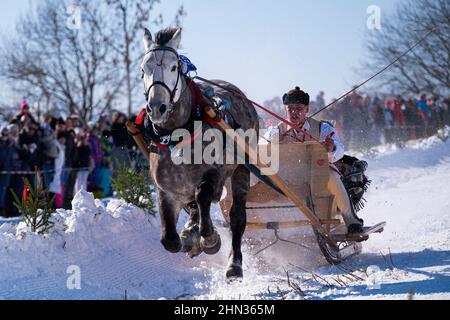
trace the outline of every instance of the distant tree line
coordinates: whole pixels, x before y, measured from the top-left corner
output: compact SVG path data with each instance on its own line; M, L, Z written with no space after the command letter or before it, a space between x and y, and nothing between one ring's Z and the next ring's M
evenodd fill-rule
M162 14L157 13L157 6L161 0L78 0L44 0L16 21L16 32L1 39L0 48L0 78L21 98L25 97L41 102L43 106L57 105L69 114L75 114L88 121L120 104L131 114L133 107L141 98L139 79L140 74L139 65L144 50L141 43L144 25L151 28L160 28L165 24ZM186 14L182 6L174 14L174 20L167 25L179 26Z
M382 16L381 30L372 30L368 33L367 46L370 61L364 66L368 73L376 71L399 56L431 30L436 29L431 35L410 53L404 57L385 73L378 81L379 88L398 94L412 93L418 95L425 92L435 95L449 95L450 89L450 0L406 0L398 5L394 13Z

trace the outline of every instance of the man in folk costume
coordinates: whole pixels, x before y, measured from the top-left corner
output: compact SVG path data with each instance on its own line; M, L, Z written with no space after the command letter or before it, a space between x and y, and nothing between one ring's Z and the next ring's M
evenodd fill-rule
M340 141L336 131L330 123L308 118L310 96L298 87L295 89L291 90L283 96L283 102L288 119L292 123L298 127L307 132L313 137L320 140L322 145L327 149L330 165L330 178L328 184L328 188L331 194L335 195L335 200L337 207L341 213L349 233L359 233L363 231L363 220L357 217L355 213L347 192L341 179L340 174L334 163L340 160L344 157L344 147ZM282 144L309 141L313 141L309 136L292 128L282 121L276 128L270 132L270 137L271 141L278 141Z

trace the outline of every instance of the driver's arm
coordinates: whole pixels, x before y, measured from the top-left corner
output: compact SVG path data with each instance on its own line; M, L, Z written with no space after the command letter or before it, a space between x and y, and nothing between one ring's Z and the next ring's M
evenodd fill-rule
M333 132L334 133L331 139L334 143L335 147L334 151L328 153L329 162L334 163L340 160L344 155L344 147L340 140L340 139L336 131L332 126L327 123L322 123L320 135L320 140L324 142L325 138Z

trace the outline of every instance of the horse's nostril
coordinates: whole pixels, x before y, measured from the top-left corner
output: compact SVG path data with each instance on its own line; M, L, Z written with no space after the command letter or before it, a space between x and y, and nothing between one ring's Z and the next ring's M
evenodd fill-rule
M160 107L160 113L163 114L164 114L167 109L166 105L164 104L163 103Z

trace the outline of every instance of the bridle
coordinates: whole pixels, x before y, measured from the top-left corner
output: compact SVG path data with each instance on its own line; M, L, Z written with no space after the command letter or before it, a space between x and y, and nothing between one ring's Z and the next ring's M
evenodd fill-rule
M153 52L160 51L168 51L176 55L178 63L177 81L172 91L167 85L167 84L161 81L154 81L144 93L146 101L147 107L148 112L150 108L148 99L149 97L150 91L154 86L159 85L166 89L170 95L170 104L172 111L175 104L174 100L177 90L178 85L180 80L182 69L182 62L180 59L179 55L176 50L170 47L166 46L156 46L147 51L145 55ZM142 70L142 79L144 76L144 70Z

